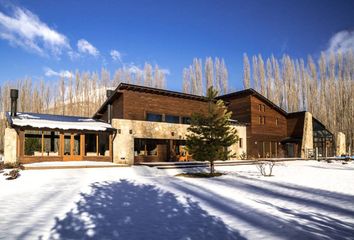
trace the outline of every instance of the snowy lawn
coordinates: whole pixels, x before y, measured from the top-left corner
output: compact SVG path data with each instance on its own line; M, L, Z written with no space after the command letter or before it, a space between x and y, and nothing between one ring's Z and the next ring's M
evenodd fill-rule
M310 161L306 162L286 162L274 168L274 177L262 177L255 166L215 167L219 171L228 173L220 177L205 179L175 177L174 175L183 171L193 171L193 169L181 170L158 170L154 168L142 167L96 169L42 170L32 170L22 171L19 179L7 181L0 175L0 200L1 204L0 225L0 239L163 239L354 239L354 164L331 163Z

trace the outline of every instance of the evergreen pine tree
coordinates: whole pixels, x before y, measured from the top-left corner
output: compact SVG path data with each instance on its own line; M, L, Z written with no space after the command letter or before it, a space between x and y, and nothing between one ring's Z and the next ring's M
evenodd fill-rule
M210 161L210 174L214 175L214 160L226 160L232 156L231 151L226 149L238 141L237 131L231 124L230 120L232 112L228 111L223 101L221 100L216 100L218 92L211 87L207 90L208 110L207 114L196 113L192 116L190 128L188 128L187 143L186 143L189 153L193 154L193 159L200 161Z

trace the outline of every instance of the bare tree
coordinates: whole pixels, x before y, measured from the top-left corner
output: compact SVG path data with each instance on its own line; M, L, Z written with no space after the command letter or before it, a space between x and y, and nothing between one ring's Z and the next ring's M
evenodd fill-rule
M144 68L144 85L150 87L152 87L152 80L153 82L152 73L152 67L149 63L145 63Z
M250 80L251 75L250 70L250 65L248 57L246 53L244 53L243 56L243 66L244 64L243 73L243 85L245 89L246 89L250 88L251 84L250 85L251 81L251 78Z
M208 88L209 89L212 85L213 87L214 72L213 61L211 57L207 57L205 61L205 77L206 87L205 91L206 93Z

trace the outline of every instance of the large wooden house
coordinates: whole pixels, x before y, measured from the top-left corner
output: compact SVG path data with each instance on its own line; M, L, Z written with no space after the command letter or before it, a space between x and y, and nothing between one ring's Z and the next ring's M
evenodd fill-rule
M112 161L116 163L136 164L142 162L178 161L191 160L185 148L186 135L192 114L197 112L205 113L207 109L207 102L204 97L167 90L122 83L113 91L107 91L107 99L97 111L92 118L88 118L27 113L17 113L12 107L12 112L7 114L8 126L5 132L5 161L25 163L43 161L71 161L75 160ZM333 155L333 136L325 127L308 112L288 113L253 89L247 89L218 97L225 101L229 109L233 112L232 119L241 140L230 148L238 157L245 154L249 157L257 158L278 157L308 157L316 147L320 155Z

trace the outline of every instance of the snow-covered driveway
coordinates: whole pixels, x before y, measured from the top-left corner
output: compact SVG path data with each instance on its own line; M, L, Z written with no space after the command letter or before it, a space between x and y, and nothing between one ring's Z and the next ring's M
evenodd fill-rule
M158 239L354 239L354 164L343 165L339 163L321 163L311 161L307 162L290 162L275 167L273 177L261 177L255 166L217 167L217 170L228 172L224 176L212 179L178 178L173 176L183 170L158 170L154 168L142 167L95 169L45 170L32 170L22 171L19 179L7 182L1 175L0 182L0 239Z

